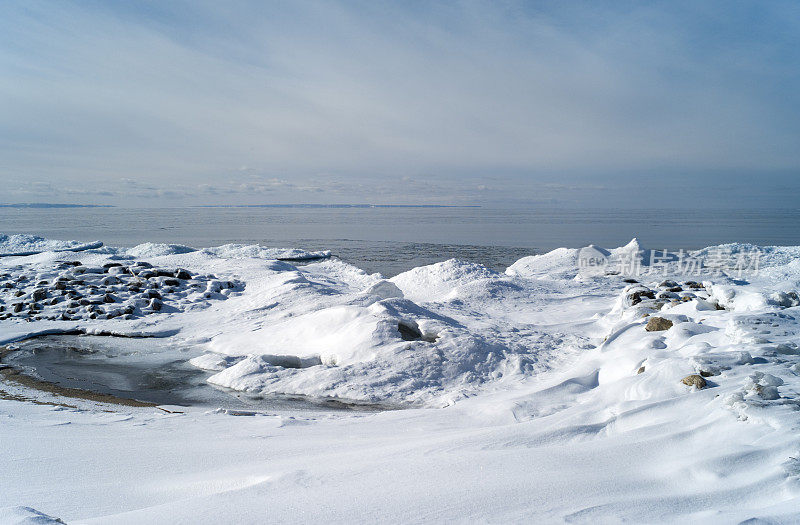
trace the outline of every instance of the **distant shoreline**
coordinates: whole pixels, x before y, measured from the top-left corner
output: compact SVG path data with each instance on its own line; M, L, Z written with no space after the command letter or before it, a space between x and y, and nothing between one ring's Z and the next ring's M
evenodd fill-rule
M254 205L196 205L188 207L201 208L480 208L480 205L459 205L415 204L258 204Z
M428 204L244 204L240 205L232 204L222 204L218 205L200 205L178 206L181 208L333 208L338 209L357 208L361 209L366 208L480 208L480 205L450 205ZM118 206L112 205L70 204L40 203L14 203L12 204L0 204L0 208L33 208L37 209L60 208L115 208Z
M45 203L15 203L13 204L0 204L0 208L113 208L113 205L100 205L78 204L67 204Z

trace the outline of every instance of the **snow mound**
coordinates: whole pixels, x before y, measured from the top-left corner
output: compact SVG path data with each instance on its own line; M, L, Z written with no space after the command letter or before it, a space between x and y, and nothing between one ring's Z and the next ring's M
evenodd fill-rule
M326 258L331 256L331 251L308 251L300 249L288 248L270 248L257 245L231 244L227 244L216 247L206 248L201 252L225 259L255 258L266 259L271 259L295 261L312 260Z
M567 248L559 248L544 254L523 257L507 268L505 273L510 276L531 279L554 278L573 278L577 273L577 258L579 250Z
M518 340L509 340L492 329L487 329L481 313L462 312L464 302L500 313L514 310L510 303L521 297L531 297L532 291L481 265L452 260L416 269L388 281L350 270L344 263L328 261L299 268L289 266L261 274L258 282L248 281L247 307L228 318L218 318L207 328L207 350L212 353L193 362L196 366L220 371L209 379L210 384L260 394L286 394L327 397L382 403L446 405L502 378L520 377L559 361L544 357L558 348L553 337L527 327ZM241 359L226 367L230 355Z
M485 279L497 279L502 275L479 264L453 259L434 264L415 268L389 279L393 283L399 288L406 297L416 302L431 302L445 299L448 295L453 293L461 286Z
M383 299L396 298L404 298L403 292L392 282L385 280L381 280L365 289L363 293L370 295L375 295Z
M241 358L233 356L226 356L214 353L206 353L189 360L189 363L194 366L203 370L214 371L221 371L236 364Z
M405 299L393 298L358 305L363 294L355 294L350 304L340 304L307 312L308 307L296 305L297 315L270 315L262 327L251 331L217 337L209 345L209 349L220 354L245 355L244 359L209 378L211 384L248 392L297 394L369 401L404 403L429 400L458 390L458 386L474 386L484 381L500 366L504 353L501 346L484 341L454 320L431 312ZM201 366L211 368L219 362L204 356Z
M76 252L99 248L103 246L103 242L97 241L88 243L72 240L60 240L46 239L38 236L23 234L14 234L10 235L0 234L0 257L7 256L22 256L33 255L44 252Z
M196 249L188 246L177 244L149 243L144 243L123 251L130 256L139 258L165 256L190 253L196 251Z

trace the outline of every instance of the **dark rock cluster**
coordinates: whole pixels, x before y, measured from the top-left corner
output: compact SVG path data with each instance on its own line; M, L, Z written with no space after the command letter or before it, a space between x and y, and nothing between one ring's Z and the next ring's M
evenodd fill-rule
M0 275L0 320L18 318L30 321L43 320L132 319L160 312L172 312L205 307L215 300L223 300L244 290L244 283L236 280L222 280L213 275L194 274L184 269L156 268L144 261L130 262L111 262L99 267L88 267L75 260L60 263L50 271L21 266L4 270Z

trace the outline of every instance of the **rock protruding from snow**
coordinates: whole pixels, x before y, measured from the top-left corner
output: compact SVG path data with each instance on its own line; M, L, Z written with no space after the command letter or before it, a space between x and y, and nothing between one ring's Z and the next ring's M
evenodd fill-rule
M683 378L680 382L685 385L699 389L704 389L707 385L706 380L700 375L695 374L691 374Z
M192 275L186 270L154 268L152 264L124 266L116 262L106 263L99 267L59 263L54 265L31 267L20 265L0 276L0 320L17 319L28 321L75 321L99 319L134 319L165 310L175 312L187 309L201 309L209 306L209 300L223 300L236 295L244 289L244 283L235 280L222 282L209 275ZM209 295L202 293L211 285L218 293ZM178 274L189 279L173 277Z
M653 316L649 318L645 330L649 332L664 331L670 329L673 325L673 321L660 317Z

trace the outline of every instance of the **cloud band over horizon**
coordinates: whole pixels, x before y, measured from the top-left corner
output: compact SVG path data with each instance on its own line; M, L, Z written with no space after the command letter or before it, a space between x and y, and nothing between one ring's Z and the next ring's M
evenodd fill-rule
M800 150L800 6L790 2L648 2L461 2L457 3L311 2L8 2L0 8L0 175L5 195L0 200L105 203L245 204L283 202L470 203L514 201L581 204L600 196L623 204L673 180L691 188L721 188L724 199L745 200L751 195L789 205L799 190ZM765 179L778 189L765 191Z

